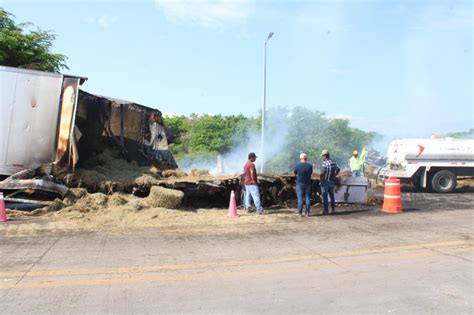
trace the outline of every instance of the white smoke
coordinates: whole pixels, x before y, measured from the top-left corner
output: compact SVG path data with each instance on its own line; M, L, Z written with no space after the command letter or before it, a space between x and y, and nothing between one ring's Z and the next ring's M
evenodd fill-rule
M285 146L285 141L289 131L288 125L284 121L282 116L288 113L282 112L280 116L277 111L273 111L268 114L267 113L264 143L264 151L262 155L261 146L261 130L251 133L247 139L234 138L234 147L228 152L220 155L218 154L204 158L198 162L191 162L185 158L178 162L184 171L189 172L194 169L204 169L209 170L212 175L231 175L243 173L243 168L248 158L249 152L254 152L258 157L256 163L257 171L260 172L262 160L264 164L264 172L268 171L265 167L266 163L273 157L284 150Z

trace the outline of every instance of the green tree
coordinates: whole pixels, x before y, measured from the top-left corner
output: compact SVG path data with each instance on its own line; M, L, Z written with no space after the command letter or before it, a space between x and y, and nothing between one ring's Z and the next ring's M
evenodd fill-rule
M345 119L328 119L323 112L308 109L304 107L295 107L291 109L283 108L277 108L271 109L267 115L269 118L267 139L282 139L283 142L279 144L279 149L276 154L272 154L266 161L266 169L273 173L279 173L291 171L301 152L307 153L311 162L317 166L320 162L320 154L323 149L328 149L331 153L331 157L343 168L347 166L347 162L353 150L369 145L376 135L374 132L367 132L354 128L350 127L349 121Z
M171 128L173 135L173 141L169 146L175 157L178 162L189 164L202 162L207 159L214 159L219 154L224 154L232 150L233 146L244 141L248 140L249 136L258 129L258 122L256 118L249 118L242 115L232 115L228 116L218 115L204 115L192 114L188 117L184 116L166 117L164 121L167 126Z
M271 173L282 173L291 171L298 159L300 152L306 152L313 164L320 165L320 154L323 149L328 149L331 153L332 158L343 168L347 166L347 162L353 150L369 145L376 135L375 133L367 132L351 127L347 119L328 119L323 112L308 109L304 107L280 107L269 109L266 114L265 169ZM178 163L182 167L201 165L208 165L214 163L217 155L228 153L244 144L250 144L249 150L258 150L260 146L260 117L246 117L242 115L223 116L219 115L202 115L192 114L188 117L182 116L165 118L165 124L172 129L174 140L169 146ZM245 156L247 151L238 154Z
M463 132L456 132L448 133L444 136L449 137L461 139L474 139L474 128L472 128L467 131Z
M31 23L24 23L16 24L13 18L15 17L0 7L0 64L6 66L16 67L35 70L54 72L58 72L62 69L68 69L65 63L67 57L61 54L51 52L56 36L52 31L43 31L39 29L32 30L33 26Z

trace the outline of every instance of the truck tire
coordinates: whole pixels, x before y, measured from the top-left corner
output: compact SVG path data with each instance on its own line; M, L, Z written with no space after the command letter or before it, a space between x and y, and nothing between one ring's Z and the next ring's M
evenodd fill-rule
M430 188L434 191L438 193L447 193L451 192L455 189L456 185L456 176L453 172L446 170L441 170L437 172L431 177L430 185L431 183Z

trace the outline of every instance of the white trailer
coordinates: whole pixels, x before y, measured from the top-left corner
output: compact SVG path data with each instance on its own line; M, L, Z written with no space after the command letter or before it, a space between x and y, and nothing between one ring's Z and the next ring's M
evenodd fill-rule
M382 169L381 174L384 178L391 176L399 178L404 182L410 182L420 188L428 188L433 191L440 193L445 193L453 191L456 186L456 178L462 176L474 176L474 139L466 139L439 138L441 139L401 139L392 141L389 146L388 153L387 165Z
M26 169L33 169L39 167L51 168L53 164L64 160L67 165L72 149L72 134L74 127L74 120L77 107L77 97L79 87L87 78L67 75L0 66L0 176L8 176Z

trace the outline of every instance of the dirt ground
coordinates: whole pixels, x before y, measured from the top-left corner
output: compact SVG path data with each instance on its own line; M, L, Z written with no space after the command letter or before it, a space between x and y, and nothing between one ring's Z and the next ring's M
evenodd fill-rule
M230 218L226 216L228 210L221 208L204 208L182 207L176 210L154 207L147 198L140 198L130 194L116 193L109 195L99 193L89 194L83 189L73 189L69 197L62 201L58 200L48 208L31 212L8 210L9 222L0 225L0 235L33 235L40 234L46 231L56 233L79 231L104 231L112 233L128 233L135 230L150 228L159 228L169 231L184 231L190 229L199 234L226 234L239 233L243 230L258 230L275 224L291 222L301 220L320 220L321 205L317 204L313 206L310 218L300 218L295 216L295 209L276 206L266 210L266 215L247 214L240 206L238 218ZM410 187L403 187L403 206L405 211L428 211L438 208L441 203L444 209L453 210L466 207L466 204L473 204L474 188L471 180L467 182L460 182L456 191L451 194L436 194L418 191ZM369 191L368 204L339 204L337 210L339 217L354 213L361 215L380 215L383 201L383 186L373 186Z

